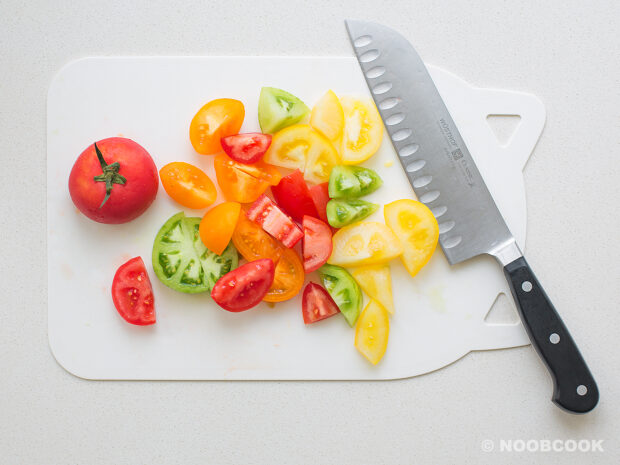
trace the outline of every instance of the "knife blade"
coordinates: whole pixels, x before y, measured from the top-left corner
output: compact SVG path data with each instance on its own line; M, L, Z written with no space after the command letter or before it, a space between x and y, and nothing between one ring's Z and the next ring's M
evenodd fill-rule
M554 382L553 403L572 413L586 413L596 406L599 396L598 387L570 334L525 259L493 199L471 155L421 58L406 38L390 28L371 22L355 20L345 20L347 31L363 74L405 173L418 199L429 207L439 223L439 243L451 266L482 254L493 255L503 267L523 323L535 348L547 366Z

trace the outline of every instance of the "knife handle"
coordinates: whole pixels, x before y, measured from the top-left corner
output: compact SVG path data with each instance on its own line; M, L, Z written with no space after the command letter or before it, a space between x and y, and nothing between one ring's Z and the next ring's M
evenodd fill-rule
M585 413L590 411L597 405L599 394L596 383L569 332L523 256L505 265L504 270L523 322L532 344L545 363L553 379L554 389L552 401L561 408L571 413Z

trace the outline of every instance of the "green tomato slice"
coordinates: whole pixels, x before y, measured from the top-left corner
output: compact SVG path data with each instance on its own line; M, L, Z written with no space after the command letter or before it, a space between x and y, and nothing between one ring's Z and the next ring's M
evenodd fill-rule
M200 238L199 231L200 218L186 217L184 213L180 212L171 217L161 228L157 234L153 245L152 260L154 270L156 275L163 284L177 291L191 294L211 291L217 280L224 275L238 266L238 254L231 242L220 256L205 247Z
M337 198L341 197L348 198L354 198L367 195L375 191L384 183L376 172L368 168L357 166L336 165L332 170L330 174L328 189L330 198Z
M326 264L319 268L318 272L324 286L337 305L349 325L353 327L357 320L362 308L362 293L360 287L349 272L345 269L339 266L331 265Z
M260 94L258 106L258 117L262 133L272 134L288 126L298 123L309 114L310 110L300 99L289 93L280 89L269 87L263 87Z
M332 199L327 203L326 212L329 224L335 228L340 228L365 218L372 214L378 209L379 205L359 199Z

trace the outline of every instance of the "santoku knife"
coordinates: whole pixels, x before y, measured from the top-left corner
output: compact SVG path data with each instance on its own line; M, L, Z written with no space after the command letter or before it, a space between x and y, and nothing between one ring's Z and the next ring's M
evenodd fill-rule
M429 207L437 219L440 229L439 242L450 264L456 264L478 255L487 254L494 256L503 267L523 323L533 345L545 363L553 379L554 389L552 400L560 407L572 413L586 413L596 406L599 396L597 385L570 334L524 258L485 184L425 65L411 44L400 34L382 25L366 21L346 20L346 25L353 48L369 88L409 181L419 200Z

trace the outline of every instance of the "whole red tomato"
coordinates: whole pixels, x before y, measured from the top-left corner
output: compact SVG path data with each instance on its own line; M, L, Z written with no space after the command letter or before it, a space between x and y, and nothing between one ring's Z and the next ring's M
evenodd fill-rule
M84 150L74 164L69 177L69 191L73 202L80 211L89 218L100 223L117 224L128 222L141 215L155 199L159 183L157 168L148 152L135 141L125 138L115 137L99 141Z

